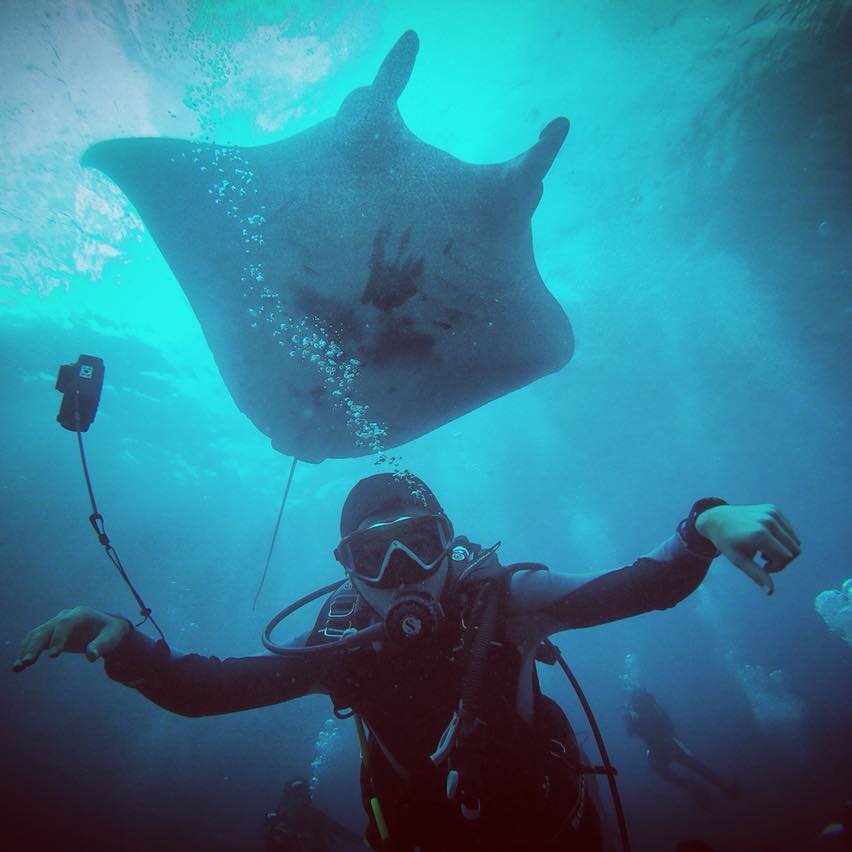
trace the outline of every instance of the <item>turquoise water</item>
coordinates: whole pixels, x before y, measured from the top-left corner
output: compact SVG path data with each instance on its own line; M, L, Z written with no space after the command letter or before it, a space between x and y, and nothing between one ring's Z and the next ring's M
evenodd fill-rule
M79 602L133 615L133 602L87 529L88 508L73 437L56 426L55 369L85 351L105 358L108 384L86 445L100 508L123 561L175 647L220 655L259 653L262 625L282 604L338 576L332 554L340 505L354 481L384 467L369 457L298 466L270 576L256 610L251 609L289 463L234 405L187 300L133 207L108 179L78 164L87 145L116 136L168 136L246 146L276 142L333 115L350 89L369 83L390 46L407 28L416 30L422 47L399 109L414 134L465 161L494 164L527 150L549 119L565 114L572 123L533 220L534 251L542 277L572 320L578 347L569 366L398 449L403 464L433 486L460 531L485 544L502 539L504 560L538 560L571 572L619 567L664 539L696 498L717 493L732 502L777 502L796 526L806 547L769 600L732 566L718 559L702 589L674 610L559 638L589 694L617 765L636 849L670 849L681 836L699 836L723 849L799 849L833 817L852 787L849 729L852 649L817 616L813 599L849 578L851 291L852 263L852 84L849 3L600 2L4 3L0 9L3 195L0 204L0 345L3 353L2 474L3 633L10 662L20 636L59 609ZM46 662L4 685L5 794L23 843L61 834L70 849L261 848L259 825L285 776L308 772L329 707L322 698L220 719L189 720L168 716L73 658ZM623 677L627 655L673 717L689 748L741 783L744 800L702 811L649 773L638 744L623 732ZM317 803L360 830L355 736L345 728L341 748L325 762ZM568 693L547 671L543 677L585 731Z

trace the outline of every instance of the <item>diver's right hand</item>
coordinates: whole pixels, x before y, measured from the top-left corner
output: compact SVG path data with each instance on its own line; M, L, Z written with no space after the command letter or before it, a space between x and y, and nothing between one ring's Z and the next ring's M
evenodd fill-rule
M131 625L125 619L85 606L61 611L53 618L30 631L24 639L12 668L13 672L19 672L34 664L44 650L51 657L57 657L62 653L84 653L89 662L93 662L116 648L129 632Z

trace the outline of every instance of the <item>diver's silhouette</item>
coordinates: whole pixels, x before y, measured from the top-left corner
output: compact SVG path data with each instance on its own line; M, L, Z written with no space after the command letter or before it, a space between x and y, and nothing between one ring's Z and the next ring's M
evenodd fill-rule
M643 688L632 687L629 694L625 718L628 732L643 739L647 747L646 754L652 769L664 779L689 791L698 805L706 807L710 800L708 788L697 779L717 788L731 799L739 798L739 792L735 784L726 784L713 770L697 759L691 751L675 736L674 724L665 709L661 707L652 694ZM673 771L672 764L679 764L690 772L693 777Z
M288 779L283 788L281 798L276 810L268 812L265 819L266 847L267 852L328 852L332 847L331 841L336 838L355 844L361 844L360 837L316 808L312 803L309 781L300 777Z

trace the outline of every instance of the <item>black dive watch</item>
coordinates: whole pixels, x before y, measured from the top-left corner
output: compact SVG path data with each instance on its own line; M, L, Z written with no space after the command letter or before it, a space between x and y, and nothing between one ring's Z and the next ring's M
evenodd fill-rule
M729 504L724 500L716 497L707 497L700 499L694 503L687 517L678 524L677 533L687 548L692 552L702 556L715 558L721 553L710 540L698 532L695 525L697 517L703 512L712 507Z

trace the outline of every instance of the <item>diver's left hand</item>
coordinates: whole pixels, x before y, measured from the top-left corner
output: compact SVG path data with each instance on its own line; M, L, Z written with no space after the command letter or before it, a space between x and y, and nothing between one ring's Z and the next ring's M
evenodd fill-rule
M771 504L752 505L726 505L713 507L702 512L696 520L695 527L699 533L709 539L720 552L771 595L775 589L771 574L782 570L801 553L801 542L793 527L777 507ZM765 563L761 565L754 559L759 553Z

